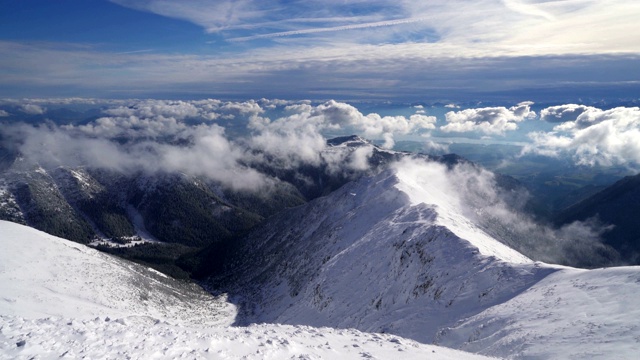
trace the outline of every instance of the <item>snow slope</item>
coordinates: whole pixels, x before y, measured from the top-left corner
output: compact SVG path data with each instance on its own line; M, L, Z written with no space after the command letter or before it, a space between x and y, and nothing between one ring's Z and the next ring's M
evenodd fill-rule
M484 357L383 334L369 334L354 330L317 329L305 326L261 325L239 328L226 326L235 317L234 307L222 298L215 298L196 287L170 279L154 271L18 224L0 221L0 343L0 359L106 358L167 359L183 358L192 359L355 359L370 358L386 359L402 357L408 359L480 359Z
M490 308L475 316L460 321L455 327L442 330L438 344L496 356L532 359L637 359L640 352L640 313L640 266L588 270L564 269L548 276L518 296L502 304Z
M286 212L274 218L251 235L230 268L229 279L215 279L214 286L225 282L240 310L239 323L270 322L359 329L363 331L392 333L427 343L434 341L438 330L512 298L558 268L535 263L488 236L458 212L456 207L437 187L433 192L410 180L408 175L389 170L373 177L363 178L309 204ZM438 197L433 201L425 202L429 197Z
M97 316L114 318L133 315L171 321L179 324L202 323L211 324L228 323L235 313L234 308L221 300L215 299L195 285L171 279L154 270L104 254L80 244L55 237L31 228L8 222L0 221L1 242L0 263L1 286L0 305L0 314L34 318L50 316L89 319Z
M212 279L212 285L226 284L232 299L239 307L239 323L277 323L354 328L362 331L391 333L426 343L435 343L492 356L512 358L636 358L640 350L639 303L633 300L640 297L640 267L617 268L588 271L534 262L487 235L465 216L455 194L456 189L441 176L442 166L435 164L430 173L406 167L387 171L349 184L329 195L275 217L251 235L230 268L234 270L225 278Z

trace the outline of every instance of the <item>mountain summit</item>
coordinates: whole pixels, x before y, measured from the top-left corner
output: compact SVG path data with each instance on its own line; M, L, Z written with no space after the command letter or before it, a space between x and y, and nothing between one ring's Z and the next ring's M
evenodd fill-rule
M634 267L596 270L583 270L535 262L491 237L476 225L471 215L475 210L462 201L463 186L457 182L470 180L453 177L445 165L432 162L405 161L386 171L348 184L327 196L274 216L247 237L227 265L227 274L211 279L209 285L229 292L231 301L240 307L236 324L269 323L355 328L363 331L390 333L428 343L439 343L488 355L512 358L566 358L575 354L576 335L588 333L592 343L580 345L579 357L604 358L612 354L633 354L631 337L640 335L628 314L640 314L640 308L631 304L629 296L640 293L640 269ZM607 296L613 285L624 295L618 299ZM613 335L620 327L631 327L621 336ZM619 308L625 308L626 317L620 315ZM608 303L607 307L597 306L598 302Z
M328 196L277 215L250 235L228 267L228 276L214 280L223 283L242 295L240 323L261 322L276 322L322 326L354 327L367 331L390 332L428 342L434 341L437 329L503 301L524 290L556 268L538 265L523 255L492 238L465 216L454 185L448 182L446 166L438 163L406 162L372 177L366 177L346 185Z

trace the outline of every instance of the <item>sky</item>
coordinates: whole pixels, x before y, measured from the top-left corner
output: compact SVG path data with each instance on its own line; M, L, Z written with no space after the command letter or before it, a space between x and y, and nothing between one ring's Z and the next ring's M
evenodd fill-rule
M117 140L121 135L153 142L162 158L153 160L171 168L185 166L198 170L205 164L194 160L212 153L226 154L221 162L208 165L212 172L245 163L247 147L298 162L317 163L329 135L357 134L391 148L400 140L411 139L424 143L427 150L446 151L447 142L505 143L523 145L523 154L571 158L577 165L640 168L640 57L640 2L617 0L454 0L443 1L373 0L273 1L137 0L0 0L0 118L10 139L22 136L23 153L32 151L39 160L55 163L74 161L84 145L98 150L84 154L87 162L104 161L101 151L111 152L115 161L104 166L137 168L145 147L117 149ZM190 148L177 151L161 141L168 136L197 139ZM61 125L65 107L88 112L81 123ZM57 120L57 126L27 128L15 122Z
M254 0L216 1L194 0L0 0L0 98L69 97L192 99L208 98L237 99L265 98L401 101L490 101L516 103L529 100L540 102L573 102L637 98L640 88L640 34L637 23L640 13L640 2L625 0L436 0L432 1L386 0L260 1Z

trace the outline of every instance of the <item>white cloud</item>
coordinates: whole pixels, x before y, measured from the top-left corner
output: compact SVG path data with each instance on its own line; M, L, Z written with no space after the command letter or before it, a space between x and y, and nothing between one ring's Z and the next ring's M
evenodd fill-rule
M581 114L590 109L595 109L595 108L583 105L571 104L562 105L549 107L541 110L540 115L541 120L552 122L563 122L575 120Z
M564 53L592 53L637 52L640 37L635 30L635 22L640 11L640 6L633 2L618 0L603 2L588 0L554 1L510 0L489 0L474 2L459 0L428 2L379 0L374 2L330 2L317 0L289 3L284 6L254 0L224 1L185 0L179 2L164 0L111 0L118 4L166 16L190 21L201 26L209 32L224 32L229 39L251 40L268 38L277 41L285 37L304 36L307 43L340 45L347 47L362 44L398 43L398 35L409 32L420 35L433 34L437 39L429 38L418 42L422 46L435 43L456 56L467 56L475 51L501 56L524 55L544 55ZM433 52L433 45L427 50Z
M449 146L446 144L437 143L431 140L427 140L423 145L422 150L428 154L437 155L445 154L450 152L449 150Z
M554 127L552 132L536 132L528 134L534 143L526 147L523 153L535 153L552 156L558 156L564 154L571 156L577 164L590 166L599 165L605 166L620 165L637 168L640 164L640 108L636 107L629 108L625 107L603 110L591 107L579 108L582 112L573 120L564 122ZM564 107L558 107L545 111L546 114L558 114L562 116L565 112L561 109L575 109L577 105L568 105Z
M34 127L26 125L19 125L7 130L10 135L20 139L20 152L27 159L38 163L45 167L68 166L89 166L97 168L104 168L127 173L142 171L151 173L164 172L179 172L197 176L204 176L231 188L256 190L269 186L270 180L255 170L244 166L241 162L245 157L246 150L229 141L224 135L224 129L216 125L201 125L188 128L179 135L189 139L190 143L178 144L159 141L145 140L122 144L108 138L109 132L100 134L104 137L87 136L72 127Z
M30 115L40 115L45 113L47 109L43 107L35 104L23 104L21 105L20 106L20 111Z
M365 137L373 138L382 137L385 139L386 147L393 147L393 136L397 134L405 135L411 133L419 133L423 131L435 129L436 118L432 116L427 116L419 114L412 115L408 118L401 116L381 116L375 113L372 113L365 116L354 107L347 104L330 101L316 108L315 113L324 117L325 121L333 125L342 126L349 125L362 132Z
M471 109L467 109L455 112L451 111L445 114L448 123L439 129L445 132L479 132L484 134L503 135L508 131L512 131L518 129L518 123L527 119L533 119L537 115L531 109L532 102L523 102L509 108L501 107L492 107Z
M188 102L182 101L150 100L143 100L129 106L123 106L105 110L106 114L118 117L129 117L133 116L141 118L160 117L169 117L179 119L183 119L191 117L195 117L199 115L199 110L195 105Z
M6 130L14 139L25 139L17 141L24 156L47 167L86 165L126 172L144 171L149 172L180 172L208 177L230 187L256 189L269 184L268 178L246 165L266 163L282 168L290 168L302 165L326 166L328 172L366 171L373 149L372 145L354 149L346 147L327 149L327 142L322 133L328 129L362 133L372 136L381 136L391 147L394 134L405 134L433 129L436 118L416 114L409 117L395 116L364 115L349 104L331 101L315 106L306 101L297 103L260 101L230 102L208 99L193 101L146 100L121 100L99 104L108 107L102 111L107 115L83 125L39 126L17 125ZM247 126L246 133L232 140L228 139L224 129L209 120L228 117L238 117L238 126ZM285 116L273 120L265 116L261 103L278 105Z
M203 27L209 32L214 32L243 23L246 21L252 21L261 16L261 11L258 10L258 2L246 0L219 0L215 1L197 0L183 0L179 1L165 0L110 0L120 5L140 10L147 11L160 15L168 17L191 21Z
M215 93L238 97L269 92L269 96L330 98L342 94L382 98L379 93L398 94L394 89L403 89L405 93L397 95L425 96L423 89L428 88L436 95L446 91L475 89L479 92L547 88L561 84L595 81L601 83L634 80L619 67L623 64L633 72L640 49L640 32L636 31L636 20L640 15L640 5L634 1L616 0L596 2L592 0L546 1L455 0L447 1L300 1L284 4L254 0L226 1L113 0L117 4L169 17L187 20L217 34L211 36L211 51L173 50L169 53L120 53L103 51L96 45L60 43L0 41L0 66L8 75L0 84L8 96L35 95L28 90L62 88L71 93L100 96L139 96L140 92L158 96L158 92L174 95L179 90L191 94ZM606 71L593 64L607 62L600 57L580 61L585 55L611 55L618 59L624 56L632 57L607 63L612 71ZM247 44L228 43L228 38L243 37L270 37ZM575 58L557 60L551 57L572 54ZM552 72L554 77L545 76L538 71ZM215 50L223 42L224 52ZM594 69L607 77L593 75ZM528 57L538 57L540 61L530 61ZM17 95L15 88L24 90ZM510 64L509 59L520 59Z
M0 110L0 117L6 117L10 115L7 111L3 110Z
M530 194L523 190L507 190L499 187L495 175L487 170L464 163L448 168L442 164L413 159L405 159L394 165L399 171L412 174L411 178L419 179L431 189L430 193L433 203L446 209L452 208L470 219L490 235L521 253L535 260L575 266L599 266L610 265L614 254L612 250L601 243L599 236L609 228L593 221L576 222L559 229L554 229L538 223L522 211Z

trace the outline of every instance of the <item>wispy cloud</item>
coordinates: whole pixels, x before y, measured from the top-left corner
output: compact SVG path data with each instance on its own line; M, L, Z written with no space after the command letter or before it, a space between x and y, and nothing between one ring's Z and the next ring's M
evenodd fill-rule
M287 3L261 2L252 0L211 2L199 0L189 0L177 2L164 0L111 0L117 4L195 23L209 32L222 32L228 40L245 41L264 39L274 39L296 35L308 36L310 41L327 42L326 34L354 30L385 28L389 29L359 35L345 34L339 39L331 39L336 43L401 43L406 42L394 27L401 25L418 24L409 30L417 35L435 31L443 45L468 45L480 42L491 52L535 55L624 52L640 52L640 34L635 30L635 22L640 13L640 5L634 2L615 0L604 2L589 0L553 1L519 0L488 0L473 2L458 0L443 2L426 2L382 0L367 2L311 1ZM459 46L453 55L461 56L470 55ZM411 36L408 41L415 42L416 36ZM309 28L310 22L318 25Z
M116 53L116 55L137 54L140 53L146 53L151 52L154 50L152 49L140 49L142 50L137 50L122 52Z
M555 88L571 89L578 96L610 94L612 88L638 89L638 62L640 55L640 32L636 31L636 22L640 15L640 3L620 0L601 2L589 0L546 1L528 0L437 1L419 2L410 0L269 2L251 0L227 1L111 0L115 4L171 18L185 20L203 28L202 46L185 50L178 46L164 52L153 45L140 44L142 50L125 52L102 50L117 48L87 44L80 45L63 42L32 42L0 41L0 96L88 95L93 96L165 96L170 93L236 97L283 97L346 98L433 97L453 101L488 93L509 93L531 91L540 97L516 96L518 101L524 98L566 96L568 91L550 93Z
M401 19L357 24L329 27L305 29L271 33L242 37L230 38L231 41L246 41L264 38L282 37L289 36L311 34L352 30L382 27L414 23L424 21L424 19L418 18L411 18L407 19Z
M446 99L455 101L478 99L494 93L509 93L517 101L527 98L537 101L576 101L578 96L621 96L614 90L623 86L632 90L638 88L638 83L628 83L629 76L640 76L639 56L611 56L517 57L493 56L480 46L470 46L465 50L475 55L468 58L452 57L456 47L439 44L405 44L324 46L312 48L280 46L272 49L257 49L244 53L205 55L146 53L119 54L84 48L69 47L65 44L24 44L0 41L0 67L4 72L0 80L0 97L64 96L123 97L212 96L231 98L271 97L328 99L333 98L401 99L405 100Z

